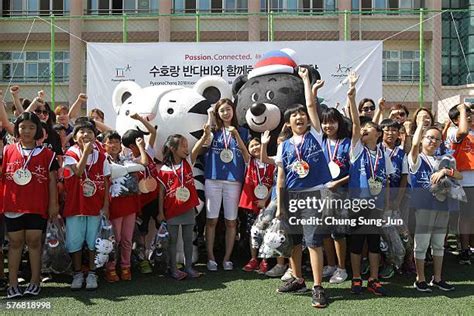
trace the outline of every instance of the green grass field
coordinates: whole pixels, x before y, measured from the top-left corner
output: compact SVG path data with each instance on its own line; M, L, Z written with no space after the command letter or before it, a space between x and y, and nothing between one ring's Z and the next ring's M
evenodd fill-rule
M277 294L275 288L282 283L279 279L269 279L254 273L246 273L240 270L240 264L233 272L206 273L198 280L175 281L163 275L142 275L134 272L132 281L108 284L101 278L98 291L92 292L83 291L75 292L70 291L67 277L59 278L52 283L45 284L37 301L51 302L52 309L48 312L56 314L149 314L153 313L170 314L307 314L316 312L311 306L310 293L303 295ZM412 286L415 276L396 276L386 282L386 287L389 292L389 297L379 298L365 291L360 297L349 293L350 281L337 286L324 283L331 300L329 307L317 312L335 314L424 314L474 315L474 266L464 266L458 265L454 256L448 255L446 259L445 278L456 286L456 291L447 293L436 289L430 294L417 292ZM205 265L199 264L197 269L205 273ZM427 270L427 278L431 272L430 266ZM307 287L312 284L308 280Z

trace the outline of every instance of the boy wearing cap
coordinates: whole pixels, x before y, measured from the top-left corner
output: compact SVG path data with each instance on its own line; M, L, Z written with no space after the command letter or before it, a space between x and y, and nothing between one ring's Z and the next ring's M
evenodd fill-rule
M75 143L66 153L64 157L64 183L67 196L63 215L66 220L66 246L72 258L73 268L73 280L71 286L71 290L78 290L82 288L84 281L84 276L81 270L82 264L82 248L85 241L89 251L89 270L86 281L86 290L94 290L98 287L94 261L95 255L95 242L100 223L100 215L101 209L108 218L109 199L108 194L108 177L110 173L110 166L104 154L95 148L96 129L94 122L87 118L78 118L74 127L73 138Z

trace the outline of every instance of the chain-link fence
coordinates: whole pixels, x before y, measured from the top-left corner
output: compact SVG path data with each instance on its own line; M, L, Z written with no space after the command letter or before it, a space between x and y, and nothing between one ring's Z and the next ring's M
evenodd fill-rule
M303 41L372 40L383 41L383 94L389 104L402 103L413 109L419 106L433 107L433 111L445 112L453 105L474 96L473 88L474 56L474 11L464 10L431 11L427 10L399 11L337 11L314 13L268 13L262 14L238 13L228 14L206 13L159 15L112 15L69 17L50 17L46 16L30 17L0 18L0 89L5 90L12 85L21 85L23 97L34 96L38 90L45 90L51 103L68 103L75 97L70 95L70 86L79 82L85 90L86 78L85 70L86 58L85 43L90 42L148 42L169 41L173 42L242 41ZM6 101L11 101L10 94L6 93ZM79 57L82 63L71 63ZM81 49L70 49L75 44Z

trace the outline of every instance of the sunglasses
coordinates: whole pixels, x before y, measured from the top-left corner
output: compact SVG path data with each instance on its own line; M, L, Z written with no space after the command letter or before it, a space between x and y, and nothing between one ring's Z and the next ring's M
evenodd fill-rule
M46 110L40 110L38 109L33 112L38 115L44 114L42 115L49 115L49 112Z
M375 106L372 106L368 107L363 107L362 110L364 112L375 111L376 106L375 108Z
M394 112L393 114L400 117L405 117L406 115L407 114L403 111L398 111L400 112Z

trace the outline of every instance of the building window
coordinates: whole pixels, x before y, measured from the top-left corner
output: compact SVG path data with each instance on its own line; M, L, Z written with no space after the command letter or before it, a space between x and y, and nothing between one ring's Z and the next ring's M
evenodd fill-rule
M33 52L0 52L0 74L1 72L0 82L13 82L28 83L49 82L50 78L50 52L46 51L35 51ZM55 74L56 82L67 82L69 79L69 52L65 51L58 52L55 52Z
M88 14L95 15L125 14L139 14L158 13L159 9L159 0L87 0L87 10Z
M424 0L352 0L352 11L362 11L385 10L417 10L421 8L424 8L425 2Z
M173 0L173 13L196 13L196 11L205 13L240 12L248 12L248 0L184 0Z
M420 56L419 51L405 51L392 50L388 51L383 51L383 80L391 82L411 82L419 80L419 62Z
M69 15L69 5L70 0L3 0L3 10L2 15L6 17L13 16L33 16L44 15L48 16L53 14L58 16Z
M261 11L264 12L272 11L275 12L314 12L337 11L337 0L260 0L261 7Z

